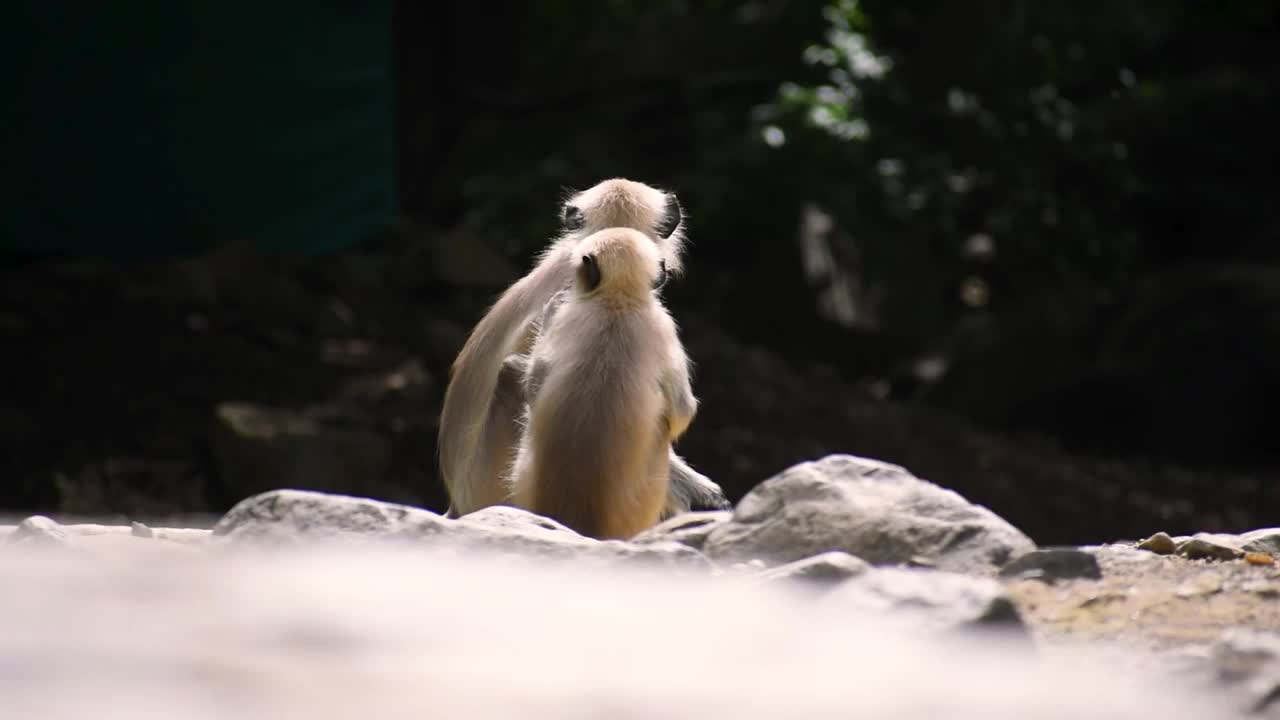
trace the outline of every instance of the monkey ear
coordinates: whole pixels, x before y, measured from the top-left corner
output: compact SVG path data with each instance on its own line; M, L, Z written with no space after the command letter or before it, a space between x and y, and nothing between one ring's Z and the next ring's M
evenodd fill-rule
M655 291L660 290L666 283L668 279L668 273L665 259L661 259L659 266L659 271L654 281L652 288Z
M683 209L676 195L668 193L667 199L663 215L656 225L655 230L660 237L665 238L669 238L674 232L680 224L683 219Z
M562 206L560 216L562 227L565 231L576 231L582 229L585 223L585 218L580 208L567 203Z
M593 291L600 285L602 278L601 272L594 256L589 254L582 257L579 269L585 288L588 292Z

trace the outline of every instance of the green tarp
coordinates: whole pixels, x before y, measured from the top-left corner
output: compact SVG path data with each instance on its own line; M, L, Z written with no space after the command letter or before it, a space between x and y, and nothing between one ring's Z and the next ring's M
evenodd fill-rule
M5 84L4 157L6 176L0 231L0 254L90 254L113 257L184 253L229 240L255 242L265 249L319 253L358 241L392 219L395 207L394 98L389 0L359 2L280 0L265 2L62 2L19 0L0 9Z

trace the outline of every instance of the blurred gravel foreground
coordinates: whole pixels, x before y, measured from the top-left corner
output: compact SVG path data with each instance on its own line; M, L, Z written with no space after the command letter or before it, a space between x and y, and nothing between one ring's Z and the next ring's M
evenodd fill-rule
M75 543L59 543L46 533L10 528L0 549L2 701L6 717L280 720L286 718L717 718L1070 719L1231 717L1236 707L1216 694L1198 695L1163 678L1119 673L1104 660L1067 653L1041 654L1022 634L1006 630L926 631L883 621L880 612L817 600L812 588L760 583L748 574L642 564L588 565L568 561L359 538L270 547L254 542L221 543L201 530L101 527L78 529Z

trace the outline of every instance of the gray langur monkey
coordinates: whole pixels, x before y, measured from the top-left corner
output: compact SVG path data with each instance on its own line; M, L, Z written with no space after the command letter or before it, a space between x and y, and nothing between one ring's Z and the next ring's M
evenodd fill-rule
M529 354L525 384L528 400L516 456L507 479L512 504L553 519L586 536L601 539L626 539L658 523L668 504L671 446L687 430L699 407L691 386L689 360L682 346L674 320L652 290L663 274L660 251L646 235L633 229L613 227L587 236L567 261L573 269L573 282L536 338Z
M674 194L637 182L615 177L569 197L561 209L562 232L540 255L535 268L500 295L469 336L451 367L438 430L438 453L441 475L451 501L445 516L457 517L488 506L508 502L502 477L515 451L526 402L524 394L525 359L542 326L539 316L551 318L559 301L558 293L571 284L573 271L569 261L574 246L589 234L608 227L628 227L646 233L660 253L662 262L656 285L661 286L668 274L678 275L682 271L683 211ZM670 456L672 478L664 518L693 509L724 509L730 506L719 485L693 469L672 450Z

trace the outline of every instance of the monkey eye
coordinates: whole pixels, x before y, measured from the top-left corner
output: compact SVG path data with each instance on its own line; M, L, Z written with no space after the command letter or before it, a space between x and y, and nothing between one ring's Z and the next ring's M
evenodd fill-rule
M583 255L580 266L584 282L588 291L593 291L600 285L602 278L601 271L593 255Z
M563 228L568 231L574 231L579 230L585 225L585 218L581 210L577 207L572 205L567 204L563 206L561 213L561 220Z

